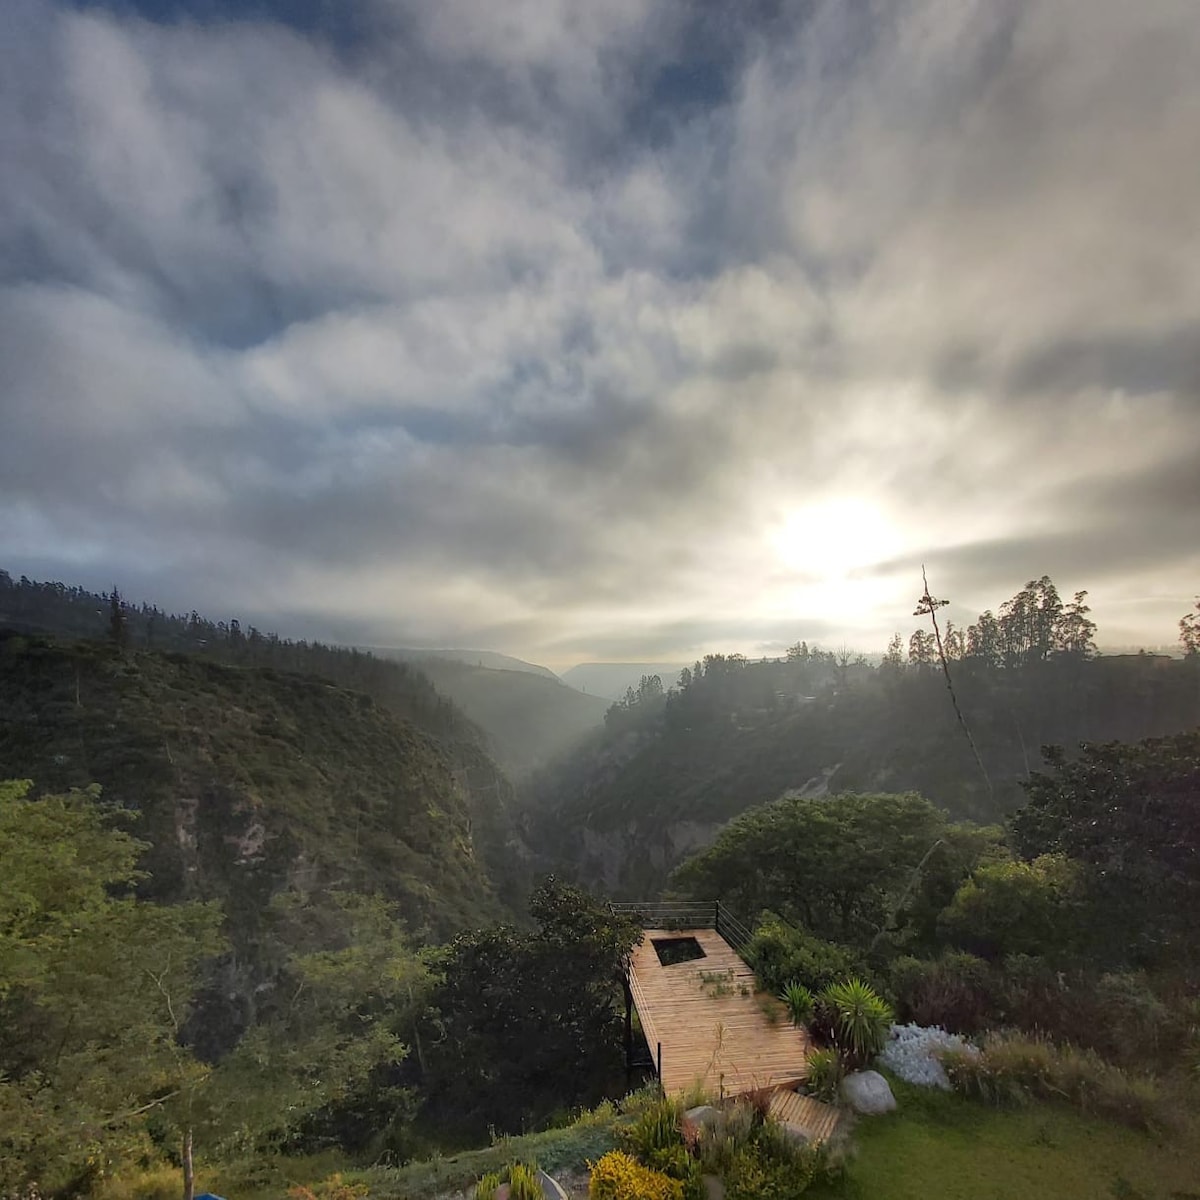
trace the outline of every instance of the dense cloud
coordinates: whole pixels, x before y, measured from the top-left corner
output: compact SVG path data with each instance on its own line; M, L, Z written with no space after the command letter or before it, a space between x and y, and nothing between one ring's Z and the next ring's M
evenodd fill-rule
M670 0L303 4L172 0L78 5L8 0L0 65L0 567L124 590L168 605L249 616L291 632L365 641L482 644L561 664L589 657L689 658L710 648L769 653L800 637L880 649L891 628L907 628L923 562L962 620L1046 572L1066 591L1089 587L1103 641L1166 643L1200 585L1200 36L1193 0L1068 0L701 6Z

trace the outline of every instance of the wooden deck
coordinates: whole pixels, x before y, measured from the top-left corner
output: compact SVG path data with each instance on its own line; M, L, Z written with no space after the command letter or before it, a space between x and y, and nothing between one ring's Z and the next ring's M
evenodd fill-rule
M770 1113L779 1122L802 1132L810 1145L817 1145L828 1140L836 1131L841 1119L841 1111L835 1107L789 1090L779 1090L771 1098Z
M792 1086L807 1078L808 1033L793 1027L782 1003L773 997L756 993L753 971L713 929L660 930L649 929L631 957L630 989L652 1056L662 1043L662 1084L668 1095L683 1092L699 1081L714 1098ZM653 939L695 938L706 957L663 967L652 944ZM764 1005L776 1015L773 1023L764 1010Z

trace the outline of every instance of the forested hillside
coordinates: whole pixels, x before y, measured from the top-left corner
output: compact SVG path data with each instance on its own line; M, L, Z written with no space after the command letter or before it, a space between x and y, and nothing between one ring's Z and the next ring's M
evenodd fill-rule
M499 765L515 782L574 748L581 739L602 726L608 703L599 697L584 694L549 676L522 670L503 670L437 657L421 658L419 668L434 686L486 734L488 748Z
M569 863L582 880L625 895L654 894L683 856L710 843L724 824L743 810L793 790L820 795L827 790L918 791L956 818L991 823L1022 801L1021 782L1041 766L1043 745L1074 746L1083 741L1133 740L1185 730L1200 723L1200 656L1096 655L1084 594L1063 605L1049 579L1037 580L968 630L940 629L955 697L980 758L978 762L956 714L930 626L915 631L905 652L899 635L878 667L859 657L795 645L784 661L750 662L740 656L710 655L683 674L675 688L652 676L610 709L603 732L537 780L525 818L527 840L553 860Z
M0 775L34 780L38 792L57 792L98 782L107 800L137 812L136 833L151 844L144 862L156 899L225 899L243 931L274 892L297 883L317 890L334 883L352 890L380 892L399 902L413 930L445 934L499 911L488 869L504 852L504 812L499 805L473 803L445 752L432 737L398 719L368 697L315 679L263 668L237 669L180 655L140 652L123 654L99 644L62 645L5 633L0 640Z

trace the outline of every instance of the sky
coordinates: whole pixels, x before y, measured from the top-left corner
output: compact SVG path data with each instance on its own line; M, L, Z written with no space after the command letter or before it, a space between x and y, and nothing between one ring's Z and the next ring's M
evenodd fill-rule
M1087 588L1102 645L1169 645L1200 587L1200 29L1195 0L751 0L733 5L680 0L151 0L93 3L5 0L0 25L0 569L91 586L305 636L360 643L488 647L559 667L586 660L687 661L710 650L772 655L799 639L879 653L893 630L911 631L922 567L961 623L1048 573L1064 595Z

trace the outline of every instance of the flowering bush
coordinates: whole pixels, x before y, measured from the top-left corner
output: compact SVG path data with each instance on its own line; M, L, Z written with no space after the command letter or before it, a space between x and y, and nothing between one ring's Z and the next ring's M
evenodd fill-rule
M611 1151L592 1165L589 1192L589 1200L683 1200L683 1183L643 1166L630 1156L620 1151Z

